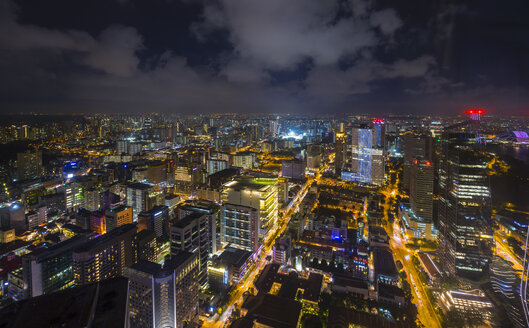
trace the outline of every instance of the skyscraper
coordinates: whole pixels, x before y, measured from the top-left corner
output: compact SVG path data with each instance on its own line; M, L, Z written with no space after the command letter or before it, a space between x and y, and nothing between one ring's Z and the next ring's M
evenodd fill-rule
M199 265L199 269L198 278L200 285L207 285L207 264L210 246L208 219L206 214L194 212L179 220L170 227L170 240L171 256L177 256L181 251L196 253L198 257Z
M472 276L480 276L487 272L491 260L492 254L491 207L489 181L486 172L487 161L480 153L471 148L472 136L461 134L451 134L444 137L439 172L439 208L438 223L440 235L440 253L443 266L451 275Z
M40 177L42 174L42 152L40 151L33 152L27 151L28 152L18 153L17 156L17 167L18 179L21 180L32 179Z
M89 235L77 235L63 242L50 246L45 245L22 257L22 264L23 268L22 273L24 284L24 298L35 297L40 295L47 294L66 288L71 287L74 283L74 276L72 266L73 265L72 256L74 249L86 243L89 239Z
M253 252L257 251L260 245L258 241L259 229L259 213L257 209L251 207L226 203L221 207L221 239L224 244L228 244L233 247Z
M416 158L421 158L428 161L433 161L432 154L433 148L431 145L431 138L424 136L417 135L411 134L405 134L404 137L404 153L403 176L403 186L406 190L410 188L411 172L411 168Z
M412 209L416 216L420 217L425 221L431 223L433 219L433 197L434 175L434 168L431 161L420 158L415 158L412 163L411 170L410 197L411 210Z
M128 207L123 205L119 205L110 209L105 212L106 222L106 231L110 231L116 228L125 224L133 223L133 214L132 207Z
M105 234L91 240L76 249L72 254L75 285L81 285L95 282L124 275L124 268L133 264L133 237L137 229L135 224L125 224Z
M365 126L357 127L352 129L352 172L342 172L342 179L351 181L355 181L368 184L378 185L382 185L384 181L385 164L384 162L383 149L377 146L376 141L376 132L375 130Z
M335 172L337 176L341 176L341 171L343 170L345 163L346 157L345 159L346 153L346 142L347 136L345 132L337 132L336 134L335 147L335 161L334 159L335 167Z

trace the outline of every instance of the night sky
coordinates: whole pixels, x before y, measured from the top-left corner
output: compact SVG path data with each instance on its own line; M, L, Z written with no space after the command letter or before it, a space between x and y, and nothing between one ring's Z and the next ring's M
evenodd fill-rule
M315 113L423 113L454 114L467 107L484 107L497 114L529 114L529 2L522 0L427 1L246 0L192 1L163 0L121 1L116 0L90 1L55 0L13 1L0 0L0 108L3 113L27 112L54 113L124 112L133 113L157 112L206 113L212 112Z

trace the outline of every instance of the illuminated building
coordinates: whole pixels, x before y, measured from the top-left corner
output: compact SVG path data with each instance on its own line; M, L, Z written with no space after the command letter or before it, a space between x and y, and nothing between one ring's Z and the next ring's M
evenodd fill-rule
M212 201L204 200L200 200L196 201L189 201L182 204L178 207L178 218L181 219L188 215L192 213L198 213L206 215L208 223L208 231L209 251L211 254L216 253L220 242L220 206L216 203Z
M224 184L224 189L222 195L223 204L241 205L257 209L259 217L259 244L262 244L268 235L269 231L273 230L277 227L278 209L278 187L276 178L250 178L240 177L235 180Z
M196 253L199 261L199 267L198 280L201 286L205 286L207 283L207 267L210 245L208 216L204 213L193 212L177 221L173 224L170 227L171 256L177 256L181 251Z
M65 202L65 206L67 211L75 211L83 205L84 201L84 188L79 184L74 182L62 187L64 192Z
M144 228L155 232L156 237L169 236L169 217L168 208L165 206L155 206L149 211L145 212L141 212L138 216L138 224Z
M27 151L29 152L17 153L17 171L19 180L25 180L37 178L41 177L43 172L42 165L42 152L40 151L33 152Z
M440 300L443 306L444 306L448 309L454 309L463 313L470 313L482 316L487 320L491 318L494 307L493 303L480 291L474 292L469 292L458 290L450 290L440 294Z
M134 259L133 262L135 263L141 260L149 261L153 262L157 262L157 258L158 252L156 236L154 232L150 230L143 230L136 233L133 237L133 255Z
M473 141L468 139L468 135L459 134L448 135L444 141L439 173L439 213L440 251L442 267L452 275L480 276L487 272L492 256L492 244L490 190L488 177L486 173L487 160L476 151L466 148L465 145Z
M137 229L136 224L126 224L93 239L87 242L75 250L72 255L73 261L73 269L75 285L82 285L116 277L123 276L125 267L133 265L133 256L132 241Z
M125 224L133 223L133 214L132 207L128 207L123 205L119 205L121 206L114 207L110 209L105 212L106 222L106 231L110 231L116 228Z
M352 167L350 172L343 171L341 176L343 180L354 181L367 184L380 185L384 184L384 175L385 169L383 149L378 147L376 143L376 130L366 127L360 127L352 129Z
M100 209L100 204L101 196L99 190L92 188L85 190L85 192L83 205L82 207L90 211L96 211Z
M415 160L418 159L423 159L426 161L432 161L433 149L431 143L432 139L425 136L420 136L412 134L405 134L403 140L404 138L404 153L403 176L403 180L402 182L405 189L409 189L411 180L411 170Z
M252 257L252 252L247 251L231 247L226 247L222 253L211 260L211 263L208 267L208 277L209 289L217 292L221 292L228 288L229 286L238 284L245 274Z
M154 191L154 187L152 185L141 183L133 183L128 185L126 191L127 195L126 200L126 205L132 207L134 218L141 212L148 211L156 204L152 204L151 195Z
M22 256L23 275L24 287L24 298L33 297L54 292L66 288L71 287L74 283L74 279L72 254L75 249L89 241L89 235L78 235L57 244L51 246L46 244L36 249L30 253Z
M283 265L287 265L290 263L291 251L291 242L290 238L286 238L282 239L277 239L273 247L273 258L274 262L279 263Z
M210 175L216 173L225 169L228 168L228 162L224 160L216 159L208 159L207 162L206 166L208 175Z
M410 239L414 238L430 240L436 240L438 236L438 231L435 229L434 224L431 220L427 220L423 218L416 215L414 211L410 208L409 204L401 203L398 210L399 216L401 220L401 227L404 231L406 238Z
M431 223L433 220L433 200L434 178L434 168L431 161L420 158L417 158L413 160L411 168L410 195L410 200L411 208L417 217L422 218L427 223Z
M0 243L9 243L15 240L15 230L13 229L3 228L1 229L0 230Z
M372 252L373 256L374 265L375 271L375 277L377 282L390 285L398 285L400 280L398 271L394 261L393 256L390 250L386 248L374 248Z
M251 152L241 152L232 156L232 166L237 167L239 167L245 169L251 169L255 167L255 153Z
M175 276L175 287L176 327L180 328L183 327L186 321L191 321L198 314L199 298L199 290L200 286L199 281L199 275L200 265L197 253L181 252L176 255L172 255L170 259L166 259L166 266L174 268Z
M374 137L374 145L379 148L384 150L384 152L386 147L385 144L385 121L382 119L373 119L372 124L373 122L373 128L375 136Z
M129 268L125 268L125 275L129 280L129 315L131 328L155 328L176 327L176 313L175 290L175 271L166 267L164 268L159 264L147 261L141 261Z
M341 171L343 170L346 160L346 146L347 136L345 132L341 131L336 133L335 150L335 157L334 161L335 165L335 171L336 175L341 176ZM343 128L343 123L341 123L341 128Z
M259 212L257 209L246 206L225 203L221 208L221 243L252 252L257 251L260 245L258 240L259 234Z
M167 166L165 162L161 161L152 161L148 163L147 170L147 175L146 177L148 182L155 185L159 185L160 184L164 185L167 181Z

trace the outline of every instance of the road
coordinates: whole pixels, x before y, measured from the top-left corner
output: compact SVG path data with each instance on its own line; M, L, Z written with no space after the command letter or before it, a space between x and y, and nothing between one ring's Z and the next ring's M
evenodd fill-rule
M263 248L253 268L245 280L238 284L235 292L228 303L224 307L226 308L221 315L216 314L216 315L209 318L205 318L202 327L209 328L219 328L225 326L229 317L233 310L235 305L241 306L243 301L244 292L254 285L253 283L267 263L266 258L267 256L272 255L272 247L276 238L282 234L286 229L291 218L298 210L298 207L305 197L312 183L320 177L322 172L329 166L326 163L317 173L314 177L308 178L301 191L292 202L285 214L280 224L276 230L269 233L269 237L263 245Z
M426 289L426 285L420 278L419 274L411 260L412 253L401 243L400 229L394 228L394 232L390 240L390 246L396 259L401 261L407 274L409 282L412 288L412 293L418 301L418 312L419 320L427 327L433 327L431 328L442 327L439 318L427 293Z
M507 236L506 236L496 230L494 233L494 239L496 247L495 250L497 255L510 262L513 264L513 267L517 272L521 279L523 269L523 264L518 257L513 252L511 248L505 240L507 240Z

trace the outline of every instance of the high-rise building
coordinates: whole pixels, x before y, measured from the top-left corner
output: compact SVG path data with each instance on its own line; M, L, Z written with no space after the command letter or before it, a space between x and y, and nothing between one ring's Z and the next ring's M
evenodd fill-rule
M17 230L26 230L26 225L25 210L23 205L19 203L15 203L13 204L0 206L0 225L2 229L8 229L13 228Z
M374 145L380 149L384 150L384 152L386 148L385 141L385 121L382 119L375 119L373 120L374 140Z
M84 188L79 183L73 182L63 187L65 201L66 211L74 211L81 207L84 202Z
M228 168L228 162L224 160L216 159L208 159L207 162L206 167L207 165L207 171L208 175L210 175Z
M241 152L232 156L232 165L235 167L239 167L245 169L253 169L255 166L255 153L251 152Z
M341 176L341 172L343 169L345 164L346 158L346 144L347 136L345 132L341 131L336 133L335 148L335 157L334 161L335 165L335 171L336 175Z
M144 228L155 232L156 237L169 236L169 214L168 207L164 205L160 205L158 206L154 206L150 211L142 212L138 215L138 221L139 225L144 227Z
M133 238L137 230L136 224L126 224L117 228L87 242L75 250L72 255L73 261L73 270L75 285L82 285L124 275L124 268L133 264Z
M420 158L417 158L413 160L411 168L410 199L411 208L415 214L417 216L430 223L433 221L433 199L434 177L434 168L431 161Z
M367 184L380 185L384 184L384 178L385 166L383 149L376 145L376 135L375 130L368 127L363 126L352 129L352 163L351 172L343 171L341 176L343 180L355 181Z
M429 138L429 137L411 134L405 134L403 140L404 138L404 153L403 176L403 180L402 182L405 189L409 190L410 186L411 176L411 167L413 166L415 158L421 158L427 161L433 161L433 148L431 143L433 139Z
M199 288L197 280L199 262L195 253L183 252L177 256L166 260L163 267L159 264L147 261L141 261L126 270L125 275L129 280L129 312L131 328L151 328L182 327L185 321L192 320L197 313Z
M141 183L133 183L128 185L126 191L127 195L126 200L126 205L132 207L134 217L137 217L138 214L144 211L148 211L156 204L152 204L151 195L154 191L154 187L152 185Z
M210 242L209 246L209 250L210 254L216 253L218 248L218 242L220 242L220 206L216 203L212 201L204 200L199 200L197 201L189 201L180 205L178 208L178 218L181 219L192 213L198 213L206 215L208 223L208 232L209 236L208 239Z
M74 280L72 254L75 249L89 241L90 235L78 235L52 246L44 245L27 254L22 257L22 263L23 269L22 273L24 284L24 298L35 297L41 295L51 293L66 288L70 287L74 284Z
M472 276L480 276L487 272L492 256L491 206L489 181L486 172L487 159L475 150L469 147L469 136L462 134L451 134L444 137L439 172L439 208L438 223L440 235L440 253L443 266L451 275Z
M176 311L174 275L174 271L164 268L159 264L147 261L140 261L131 267L125 269L125 275L129 280L129 315L131 328L155 328L176 327Z
M278 185L277 178L252 178L240 177L235 180L224 184L224 189L222 193L222 199L224 204L241 205L257 209L259 214L259 246L263 243L268 236L268 233L276 228L278 223Z
M101 198L99 190L95 189L96 188L92 188L85 191L84 200L82 207L90 211L96 211L100 209L100 204Z
M156 236L154 232L150 230L141 230L134 235L132 249L133 247L133 262L135 263L141 260L149 261L154 262L158 262L158 250Z
M129 224L133 222L133 214L132 207L121 205L107 210L105 213L106 221L106 231L110 231L116 228L125 224Z
M28 152L18 153L17 156L17 171L19 180L33 179L41 176L43 172L42 167L42 152L40 151L33 152L27 151Z
M259 211L256 209L251 207L226 203L221 207L221 240L223 244L228 244L233 247L245 250L252 252L256 252L260 247L259 240Z
M288 161L282 161L282 165L281 176L285 178L289 178L297 180L301 180L304 179L305 175L305 167L304 163L300 160L290 160Z
M195 253L197 254L199 262L199 271L198 278L200 285L205 286L207 283L207 264L210 246L208 216L202 213L194 212L173 223L170 228L170 241L171 255L174 256L183 251Z

